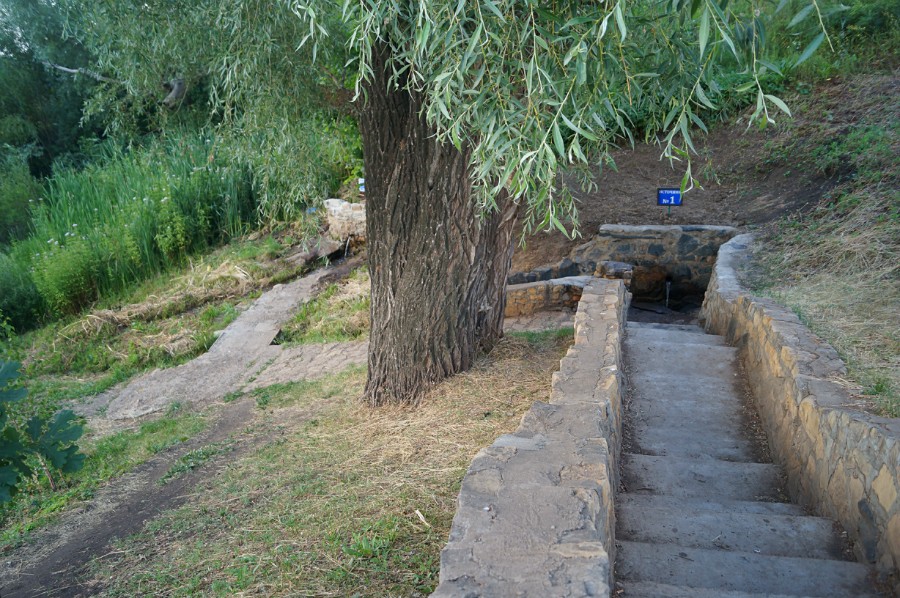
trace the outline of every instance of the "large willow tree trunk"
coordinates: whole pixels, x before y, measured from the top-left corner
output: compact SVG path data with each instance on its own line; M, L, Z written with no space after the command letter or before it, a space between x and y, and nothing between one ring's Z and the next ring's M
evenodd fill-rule
M468 170L469 152L436 142L435 132L421 115L421 98L416 94L389 86L383 55L373 58L374 75L366 87L365 105L360 116L366 171L368 261L372 286L371 326L366 397L372 406L390 403L417 403L423 393L440 380L471 367L479 349L490 350L501 336L505 298L505 282L510 265L517 208L511 201L501 201L499 210L482 218L474 202Z

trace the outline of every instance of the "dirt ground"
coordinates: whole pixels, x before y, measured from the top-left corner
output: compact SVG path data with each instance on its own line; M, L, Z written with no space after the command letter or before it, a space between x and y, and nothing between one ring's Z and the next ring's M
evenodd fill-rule
M718 129L700 148L700 155L694 159L694 170L703 187L687 193L683 206L668 211L656 205L656 187L678 186L684 171L660 159L661 149L655 145L642 145L614 154L618 170L607 169L597 177L597 189L591 192L573 191L578 201L581 238L569 239L558 232L532 234L513 256L513 271L525 271L562 259L575 246L587 240L601 224L707 224L730 225L746 230L770 223L787 214L811 208L836 181L810 168L797 168L788 156L773 157L773 149L784 145L786 133L770 127L767 131L747 130L746 123L736 122ZM244 438L232 452L164 487L156 483L172 462L183 453L202 444L239 435L257 418L251 402L243 401L230 405L206 434L110 483L91 504L84 505L62 519L60 524L35 533L28 544L0 556L0 596L83 596L95 594L103 588L79 583L87 562L111 552L110 541L134 533L160 512L185 502L200 482L216 476L221 467L254 444L254 438ZM662 314L657 306L636 306L635 319L671 321L672 314ZM841 82L833 81L826 93L840 93Z
M827 190L836 184L835 178L807 169L795 170L789 161L776 160L772 148L784 143L787 134L770 127L765 131L747 127L746 122L736 122L713 132L698 149L700 154L692 159L694 176L702 186L686 192L682 205L668 209L656 205L656 190L660 187L679 187L684 173L684 164L660 159L662 149L657 145L640 144L633 149L621 149L613 155L618 171L606 168L595 177L596 189L584 192L574 177L562 177L576 198L579 214L579 237L570 240L556 230L537 232L525 238L525 248L517 247L513 257L512 271L527 271L562 258L574 247L586 241L602 224L697 224L734 226L746 230L775 221L788 214L812 208Z

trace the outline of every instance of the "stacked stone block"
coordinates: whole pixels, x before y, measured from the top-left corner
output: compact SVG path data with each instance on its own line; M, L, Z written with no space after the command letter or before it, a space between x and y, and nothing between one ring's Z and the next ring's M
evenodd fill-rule
M834 379L846 375L845 367L834 349L811 333L792 312L770 300L753 297L739 286L734 268L748 253L751 237L744 234L723 245L701 313L706 329L722 335L739 348L775 458L787 469L789 491L793 499L839 521L851 537L858 560L875 564L900 596L900 419L883 418L849 409L849 395Z
M649 300L659 300L664 298L666 281L671 281L673 297L702 297L711 276L719 247L736 234L736 228L725 226L690 225L656 225L650 226L602 225L594 239L574 249L568 260L579 265L582 273L603 276L604 262L620 262L633 265L630 291L638 298Z
M581 298L583 286L593 279L587 275L578 277L569 277L507 286L506 299L505 317L516 317L529 315L549 309L567 308L574 309Z
M570 597L611 596L615 519L613 502L621 442L622 392L622 364L621 343L628 296L621 281L592 280L584 289L575 319L575 341L553 377L550 402L536 402L524 416L516 433L504 435L476 455L463 481L448 544L441 553L440 585L432 596L442 598L472 596Z

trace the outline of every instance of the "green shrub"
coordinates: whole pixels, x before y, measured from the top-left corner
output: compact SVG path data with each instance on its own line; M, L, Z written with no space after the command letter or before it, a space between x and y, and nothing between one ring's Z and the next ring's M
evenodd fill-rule
M15 147L20 147L37 142L38 138L37 129L32 123L18 115L9 115L4 117L0 118L0 145L7 145Z
M0 313L7 318L15 328L20 330L31 327L37 321L37 317L42 307L41 297L26 267L7 254L0 252L0 307Z
M27 232L30 217L29 212L29 204L39 197L41 193L41 185L30 175L25 155L18 152L0 152L0 245L8 244L15 239L24 237Z
M50 239L49 247L34 263L34 282L50 309L56 314L74 314L97 297L98 264L99 260L90 247L83 239L77 239L61 246L56 239Z

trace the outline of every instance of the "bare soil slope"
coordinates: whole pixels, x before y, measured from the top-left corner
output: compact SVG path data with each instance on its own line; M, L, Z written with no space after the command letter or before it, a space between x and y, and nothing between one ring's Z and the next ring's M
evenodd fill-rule
M683 206L669 209L655 205L657 187L679 187L685 164L661 159L662 149L657 145L643 144L617 151L613 156L617 169L606 168L596 174L596 191L583 192L574 177L563 177L578 202L580 238L568 239L556 230L537 232L527 237L525 247L517 249L513 257L513 271L526 271L561 258L591 235L603 224L694 224L727 225L747 229L773 222L790 213L812 209L827 191L839 182L841 173L804 168L788 150L803 146L803 138L822 125L837 129L854 118L854 110L848 105L844 113L823 115L804 110L804 101L799 97L793 101L795 120L791 127L768 126L765 130L747 126L746 116L735 117L698 144L699 156L693 156L693 172L703 188L696 188L685 194ZM861 84L859 78L848 82L832 80L811 93L831 97L849 95ZM864 78L863 84L881 88L895 86L894 77Z

